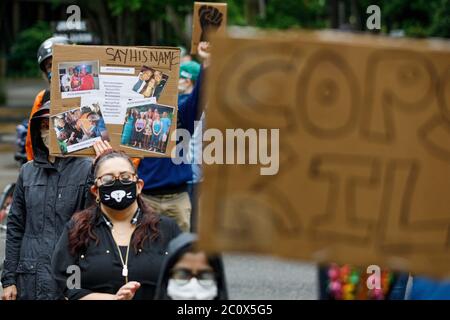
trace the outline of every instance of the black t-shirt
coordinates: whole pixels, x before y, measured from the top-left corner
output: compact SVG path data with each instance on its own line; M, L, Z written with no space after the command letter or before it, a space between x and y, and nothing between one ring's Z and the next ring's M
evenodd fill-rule
M123 266L118 252L118 248L114 240L109 226L101 213L97 212L97 217L93 231L98 239L98 246L92 240L85 251L74 256L70 255L68 244L68 234L72 222L67 225L56 247L52 262L53 272L59 287L67 298L71 300L77 300L91 293L104 293L115 294L125 283L125 279L122 275ZM153 299L161 267L165 256L168 243L181 232L175 220L161 215L158 227L160 234L157 240L153 241L147 240L142 248L136 252L134 248L130 247L128 262L128 281L137 281L142 285L136 293L134 299ZM81 288L70 289L67 285L67 279L72 276L68 283L73 284L73 271L68 273L68 267L73 265L78 266L80 270ZM122 254L124 261L126 258L126 247L122 247Z

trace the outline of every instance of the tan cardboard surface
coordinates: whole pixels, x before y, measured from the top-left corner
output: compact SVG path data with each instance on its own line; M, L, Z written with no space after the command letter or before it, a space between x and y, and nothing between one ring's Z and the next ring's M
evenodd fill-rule
M271 35L255 39L216 37L212 53L212 65L208 75L208 108L206 122L209 128L217 128L224 132L228 128L279 129L280 163L278 175L260 176L260 169L264 165L205 165L201 199L200 230L201 247L211 251L238 251L255 252L311 261L346 263L364 266L375 265L437 276L450 276L450 43L446 41L393 40L381 37L349 36L327 32L289 33L279 37Z
M178 48L166 47L136 47L102 46L55 45L54 50L52 69L51 94L51 116L58 115L81 107L82 99L95 100L105 98L105 87L102 87L102 76L112 76L108 81L118 79L122 76L133 78L136 83L136 92L129 92L133 99L141 99L146 101L154 107L142 106L139 110L142 114L149 109L158 109L161 113L168 110L171 120L170 135L176 130L177 104L177 91L179 72L180 52ZM140 149L121 145L121 140L125 122L125 117L123 113L120 117L116 117L121 124L113 124L106 122L106 129L113 148L122 150L131 156L140 157L168 157L174 144L168 137L164 146L156 152L144 151L142 146ZM76 67L81 68L83 66L92 77L90 82L92 90L72 89L78 85L77 81L72 81L64 86L60 76L71 71ZM61 155L61 150L58 146L56 133L53 126L54 122L50 120L50 150L53 155ZM93 155L95 150L91 147L69 153L66 155L75 156ZM124 86L117 86L117 90L112 90L114 86L108 85L107 99L117 99L119 92ZM142 74L156 75L158 70L161 79L150 81L152 87L145 81L139 81ZM88 112L82 111L83 115L82 128L89 130L89 121L85 118ZM120 110L127 110L129 106L125 103L121 103ZM99 104L90 104L92 110L98 110ZM156 89L159 82L160 88ZM151 73L146 73L150 69ZM66 90L70 92L61 92Z
M198 44L202 41L207 41L207 37L215 33L223 34L226 32L227 20L227 3L198 2L194 2L193 21L193 27L191 45L191 54L197 54L197 50Z

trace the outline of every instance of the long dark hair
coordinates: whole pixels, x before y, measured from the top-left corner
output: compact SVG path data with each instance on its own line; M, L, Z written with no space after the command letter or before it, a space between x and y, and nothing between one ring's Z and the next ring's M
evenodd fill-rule
M100 209L96 204L90 207L75 214L72 218L72 224L69 233L69 246L70 254L74 256L78 253L86 250L92 240L98 246L99 239L93 230L97 219L101 213ZM153 242L159 238L160 234L158 227L160 219L159 215L155 213L153 209L144 202L140 195L137 198L138 205L142 213L142 217L136 227L131 241L131 245L136 252L143 247L145 241L149 240ZM127 160L136 174L136 169L131 160L126 154L121 151L107 150L94 162L94 176L96 177L99 169L106 160L114 158L122 158Z

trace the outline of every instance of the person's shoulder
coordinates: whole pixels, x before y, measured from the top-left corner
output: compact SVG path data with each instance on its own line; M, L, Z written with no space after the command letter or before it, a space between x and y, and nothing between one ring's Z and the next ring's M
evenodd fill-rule
M172 218L168 217L164 215L158 214L160 223L160 229L169 229L173 228L176 224L176 221Z
M75 158L74 161L75 161L82 164L92 166L93 161L92 158L86 157L73 157Z
M80 169L84 171L90 171L90 168L91 170L93 164L93 160L91 158L87 157L73 157L72 162L71 160L72 167L75 167Z
M22 165L20 169L20 173L25 176L28 176L31 170L35 170L38 168L34 166L34 160L31 160Z

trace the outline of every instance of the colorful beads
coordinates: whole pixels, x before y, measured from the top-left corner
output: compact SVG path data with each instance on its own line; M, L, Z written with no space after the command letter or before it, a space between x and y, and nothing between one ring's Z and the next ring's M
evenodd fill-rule
M381 271L380 280L381 288L368 289L367 284L367 280L369 275L361 272L359 268L352 267L349 265L338 266L337 264L331 264L327 271L328 279L328 293L331 299L340 300L371 299L369 300L383 300L387 295L394 278L392 272L385 270Z

